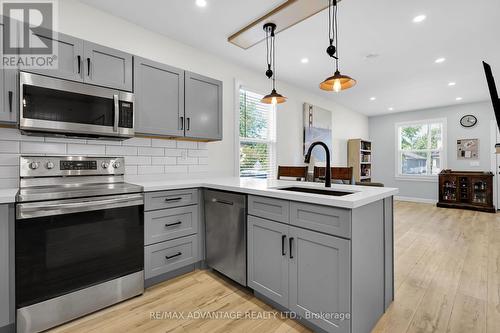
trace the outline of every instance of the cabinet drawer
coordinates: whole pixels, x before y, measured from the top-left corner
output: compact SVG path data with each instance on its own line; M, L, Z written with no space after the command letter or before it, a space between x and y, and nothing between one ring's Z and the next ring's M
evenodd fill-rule
M145 211L153 210L176 207L190 205L198 203L198 193L197 189L187 189L183 190L166 191L145 193Z
M148 245L189 235L196 234L198 231L198 205L192 205L190 206L145 212L145 222L144 226L145 236L145 245Z
M341 237L350 238L351 234L351 211L347 209L338 208L295 202L291 202L290 207L290 223L293 225Z
M290 205L289 201L265 197L255 196L248 196L248 214L280 222L289 223L289 211Z
M147 279L172 271L197 262L199 257L198 241L197 234L156 244L150 245L145 247L145 278Z

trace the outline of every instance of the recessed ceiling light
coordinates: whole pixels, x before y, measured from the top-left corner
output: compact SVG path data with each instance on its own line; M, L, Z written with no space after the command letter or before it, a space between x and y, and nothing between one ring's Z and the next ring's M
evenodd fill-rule
M196 0L196 5L199 7L205 7L207 5L207 1L205 0Z
M395 109L393 107L389 107L388 109L389 111L393 111Z
M456 82L450 82L449 81L448 86L455 86L456 84Z
M435 61L435 63L442 63L446 61L446 58L442 57L441 58L437 58Z
M462 97L458 97L457 96L456 101L460 101L464 99Z
M309 62L309 59L307 58L302 58L301 61L301 63L305 64Z
M426 15L419 15L415 17L414 16L413 21L415 23L419 23L423 22L426 18Z
M370 99L371 101L375 101L376 99L376 97L371 97Z

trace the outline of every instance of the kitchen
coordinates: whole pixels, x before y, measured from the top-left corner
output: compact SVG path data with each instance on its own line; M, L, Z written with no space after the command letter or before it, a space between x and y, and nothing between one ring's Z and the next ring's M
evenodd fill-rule
M425 312L427 290L422 273L448 256L426 256L443 244L426 237L431 227L442 231L450 245L449 256L464 256L460 267L449 267L449 276L435 268L434 276L457 281L457 289L448 293L464 301L449 308L445 326L452 332L466 328L494 332L500 323L493 296L481 293L497 278L489 266L497 252L484 254L480 237L453 238L455 230L490 232L486 244L495 241L497 222L494 214L471 212L450 210L436 207L431 199L410 200L409 189L383 175L383 121L390 115L366 116L383 95L361 101L356 89L366 89L363 72L350 64L350 49L356 42L352 21L345 19L369 4L348 5L351 0L314 2L310 18L302 21L304 1L250 4L199 0L165 4L155 1L139 6L131 0L116 10L116 1L70 0L54 2L54 28L34 30L35 36L53 45L58 55L56 68L3 68L0 140L0 300L0 332L168 331L177 329L190 331L403 332L422 327L429 319ZM482 74L483 93L480 102L450 111L461 115L473 106L479 122L467 135L480 137L480 164L498 140L485 143L484 124L495 120ZM304 39L304 31L315 31L316 52L293 49L297 54L287 54L297 35ZM347 82L333 80L326 93L318 88L339 61ZM487 257L486 282L472 272L473 260ZM416 10L440 13L439 6L407 9L409 31L422 22L411 22ZM301 22L281 31L279 12ZM319 83L304 74L317 62L321 63ZM236 17L213 24L212 20L229 7ZM199 38L184 26L192 18L196 23L193 29L206 29ZM411 304L412 279L417 280L415 289L423 303ZM331 32L341 33L329 42L340 54L325 52ZM458 138L451 129L446 136L443 124L440 142ZM413 110L440 106L416 101ZM304 82L295 82L289 68L304 76ZM372 54L361 67L366 69L379 56ZM421 160L409 171L426 169ZM253 37L255 46L238 46ZM306 131L306 117L313 126L314 131ZM470 218L475 222L471 228L461 220ZM429 273L430 291L436 283ZM452 223L454 216L460 216L459 226ZM155 19L168 14L168 22ZM4 17L3 30L11 23ZM489 57L493 69L500 67ZM457 168L449 157L448 167ZM261 15L264 21L251 25ZM441 317L431 312L431 321ZM272 21L265 13L277 15Z

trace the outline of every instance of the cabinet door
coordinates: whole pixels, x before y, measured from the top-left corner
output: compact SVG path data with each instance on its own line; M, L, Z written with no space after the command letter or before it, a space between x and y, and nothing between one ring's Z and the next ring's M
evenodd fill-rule
M9 89L7 86L7 77L9 69L0 68L0 91L2 92L0 95L0 103L3 107L0 110L0 122L16 122L15 112L12 106L13 101L14 103L13 94L17 89ZM0 45L1 53L3 56L3 25L0 25ZM9 94L12 102L9 106Z
M169 136L184 136L183 126L184 108L184 71L179 69L145 59L136 57L134 59L134 77L135 109L136 113L135 132L145 134Z
M288 307L288 255L287 242L288 226L283 224L251 216L248 216L248 286L252 288L256 291L284 307Z
M289 250L291 255L289 270L290 287L289 292L289 308L313 323L329 332L350 332L350 320L338 321L333 315L342 315L350 314L350 244L348 240L322 234L291 226L289 234L291 247ZM320 314L319 318L314 318L310 316Z
M85 41L84 46L84 70L84 81L87 83L108 87L121 90L132 91L132 55L118 50Z
M35 36L46 41L53 41L57 54L57 69L23 69L23 70L68 80L78 81L82 81L83 75L83 40L60 33L54 32L47 30L43 30Z
M215 140L222 140L222 82L193 73L185 72L185 137Z
M0 331L8 325L14 323L15 319L14 288L14 231L13 224L14 226L13 206L4 204L0 206Z

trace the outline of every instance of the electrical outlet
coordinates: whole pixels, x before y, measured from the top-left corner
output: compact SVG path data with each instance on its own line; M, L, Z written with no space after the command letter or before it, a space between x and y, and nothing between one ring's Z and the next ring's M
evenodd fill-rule
M480 162L478 161L471 161L470 164L470 166L478 166L476 167L480 166Z

